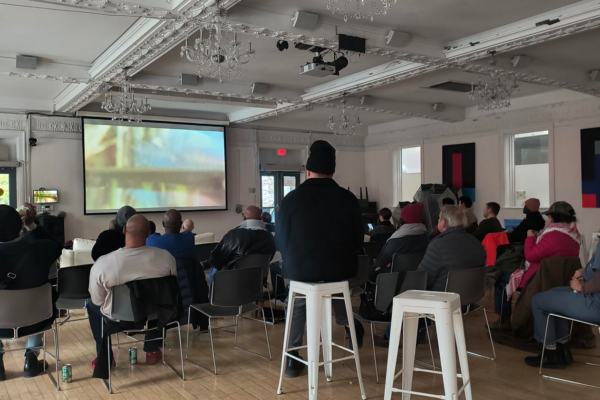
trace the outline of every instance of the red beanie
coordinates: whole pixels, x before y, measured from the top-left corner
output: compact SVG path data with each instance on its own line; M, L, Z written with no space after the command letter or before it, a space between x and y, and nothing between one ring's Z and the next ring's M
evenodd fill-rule
M413 203L415 204L410 204L403 208L401 212L401 216L405 223L410 224L423 223L423 217L424 207L423 203Z

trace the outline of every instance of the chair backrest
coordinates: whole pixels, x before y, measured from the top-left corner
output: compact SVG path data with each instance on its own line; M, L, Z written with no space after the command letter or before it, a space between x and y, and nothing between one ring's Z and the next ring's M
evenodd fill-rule
M216 306L231 307L240 307L258 300L262 297L263 287L263 270L260 266L259 267L246 268L229 270L216 272L213 277L211 296L211 304Z
M414 252L412 253L398 253L394 254L392 261L392 272L404 272L413 271L417 270L417 269L424 257L425 252Z
M236 262L237 265L236 268L239 269L258 267L263 268L263 279L267 278L269 271L269 266L271 259L271 254L248 254Z
M487 272L488 270L486 266L482 267L468 269L454 270L449 272L447 278L446 289L445 291L459 294L460 296L462 306L466 306L474 303L482 299L485 296Z
M57 290L59 298L66 299L79 299L83 300L91 298L88 290L90 273L92 267L92 263L87 265L73 266L71 267L58 269L57 274Z
M376 285L376 291L374 301L375 308L379 311L384 312L388 310L392 302L394 297L409 290L426 290L427 284L427 275L426 271L411 271L403 274L396 272L380 274L377 276ZM396 292L397 284L397 280L402 277L399 275L404 275L404 279L398 292Z
M383 244L385 244L387 240L391 237L394 232L383 232L385 233L381 233L373 235L372 234L370 241L373 242L377 242Z
M51 318L53 314L52 287L50 283L44 285L33 289L13 290L0 290L0 329L13 329L33 325Z
M113 301L111 315L113 320L124 321L134 321L135 319L133 312L131 301L130 289L126 284L122 284L112 288Z
M363 286L368 280L369 274L369 257L365 255L358 255L358 262L357 275L353 278L349 280L349 289L356 288Z
M411 271L406 273L405 277L400 290L396 295L401 294L409 290L418 290L423 291L427 290L427 271Z
M369 264L373 263L373 259L374 260L378 257L380 252L382 248L382 243L374 242L366 242L368 243L363 243L363 246L364 254L368 256L369 258Z
M217 242L212 242L214 243L207 243L199 244L195 245L195 256L194 254L195 259L199 262L203 262L209 260L210 256L211 253L218 244Z

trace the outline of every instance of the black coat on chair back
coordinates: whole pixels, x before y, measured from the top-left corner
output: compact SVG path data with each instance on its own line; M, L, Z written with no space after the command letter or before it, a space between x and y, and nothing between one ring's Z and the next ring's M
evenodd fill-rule
M188 319L189 306L193 304L199 304L208 303L208 287L203 269L201 265L196 259L191 258L189 259L177 259L177 275L180 294L183 305L183 312L180 318L180 323L183 325L187 324ZM200 313L196 312L192 313L191 322L195 326L199 325L203 328L208 328L208 317Z
M277 250L281 252L283 262L282 274L285 279L309 282L333 282L347 280L357 275L357 254L362 251L364 233L360 206L353 193L341 187L331 178L314 178L307 180L283 199L277 217L277 232L275 236Z

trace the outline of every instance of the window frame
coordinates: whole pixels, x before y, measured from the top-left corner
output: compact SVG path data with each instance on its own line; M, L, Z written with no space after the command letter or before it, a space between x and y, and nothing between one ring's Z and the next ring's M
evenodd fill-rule
M555 202L554 165L554 133L553 124L538 124L505 130L501 132L502 145L500 146L502 163L501 174L501 191L505 209L521 209L522 207L514 202L515 185L514 166L514 136L522 134L545 131L548 131L548 153L549 175L549 205ZM547 206L542 205L541 209L547 209Z
M420 173L421 177L421 185L423 181L425 165L424 160L424 143L423 139L418 141L412 141L404 143L400 146L394 147L393 152L393 206L397 206L402 198L402 173L401 169L402 165L402 150L419 147L420 149L420 159L421 169Z

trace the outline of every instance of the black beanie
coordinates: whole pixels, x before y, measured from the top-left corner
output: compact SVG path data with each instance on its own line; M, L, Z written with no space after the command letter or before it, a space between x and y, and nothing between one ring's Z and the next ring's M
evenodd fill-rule
M328 175L332 175L335 173L336 163L336 149L326 141L318 140L313 143L310 149L310 154L306 166L307 170L316 173Z
M19 213L13 208L9 206L5 205L0 205L0 242L9 242L19 237L23 225Z

